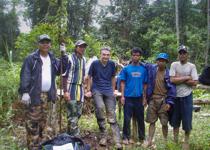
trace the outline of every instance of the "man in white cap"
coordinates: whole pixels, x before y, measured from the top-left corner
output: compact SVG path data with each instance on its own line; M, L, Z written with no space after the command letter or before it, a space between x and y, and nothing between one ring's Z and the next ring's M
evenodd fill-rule
M192 97L193 86L197 85L198 78L196 66L188 61L188 59L189 53L187 47L183 45L181 45L178 49L178 55L179 61L171 63L170 74L170 79L172 83L176 84L176 98L174 102L174 107L172 116L171 121L171 125L173 126L174 136L174 141L178 143L178 140L179 128L182 121L182 128L185 132L185 136L183 145L183 149L188 150L189 148L189 140L190 132L192 129L192 121L193 101L193 95Z
M64 98L66 101L67 110L68 128L68 133L73 136L79 136L80 132L78 126L78 122L80 117L82 113L83 104L84 100L84 87L83 83L85 74L85 58L83 57L85 50L87 46L86 42L82 40L78 40L75 44L75 52L68 56L68 62L65 64L64 62L64 69L65 71L63 79L64 93Z
M34 52L27 56L23 64L21 69L20 80L20 85L19 92L22 97L20 101L26 105L25 117L27 137L27 143L28 149L33 150L38 149L39 144L44 141L44 134L46 130L47 123L48 105L51 102L55 103L56 97L56 93L55 78L59 73L59 62L53 55L49 50L51 47L51 40L49 36L45 34L39 36L38 41L38 49Z

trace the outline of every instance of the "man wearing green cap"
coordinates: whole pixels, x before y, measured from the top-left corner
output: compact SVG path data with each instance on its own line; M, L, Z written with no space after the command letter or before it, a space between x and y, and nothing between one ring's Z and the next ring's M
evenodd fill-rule
M175 97L176 97L176 90L175 85L170 82L169 71L170 70L166 68L166 64L168 63L168 54L166 53L159 53L156 59L156 64L146 64L146 65L148 72L148 79L147 98L148 106L146 118L146 122L150 124L149 127L149 135L147 141L144 142L144 147L148 147L152 146L152 141L154 136L155 130L155 124L159 117L162 126L162 130L164 139L167 140L168 130L168 112L172 105L173 105Z

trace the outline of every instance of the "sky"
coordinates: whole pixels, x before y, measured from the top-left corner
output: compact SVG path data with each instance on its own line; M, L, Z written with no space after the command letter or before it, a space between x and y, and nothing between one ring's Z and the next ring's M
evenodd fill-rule
M29 23L28 25L26 21L25 23L23 16L21 14L19 17L20 28L19 26L20 32L25 33L31 32L30 31L31 29ZM103 6L108 5L110 4L109 0L98 0L98 4L101 5L105 5ZM23 7L19 8L20 10L21 11L25 9L26 8L21 8Z

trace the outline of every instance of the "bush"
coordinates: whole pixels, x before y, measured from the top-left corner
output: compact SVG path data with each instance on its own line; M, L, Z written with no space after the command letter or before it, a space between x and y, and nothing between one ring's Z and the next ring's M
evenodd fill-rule
M19 81L20 65L16 64L8 63L8 62L4 60L0 60L0 73L1 71L0 78L0 117L0 126L4 125L8 125L7 124L12 115L12 103L16 100L18 99L18 91Z

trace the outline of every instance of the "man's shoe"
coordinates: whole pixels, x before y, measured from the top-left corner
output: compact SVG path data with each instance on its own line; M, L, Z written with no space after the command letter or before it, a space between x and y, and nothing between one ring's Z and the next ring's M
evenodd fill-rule
M151 146L152 144L153 143L146 141L148 140L145 140L142 145L142 147L146 149L147 148Z
M107 139L105 138L101 138L99 142L99 145L104 146L106 146L107 142Z
M128 145L129 144L128 139L123 139L122 143L125 145Z
M135 143L133 139L129 139L129 144L134 144Z
M115 146L117 150L122 150L123 148L121 144L120 143L116 143L116 146Z

